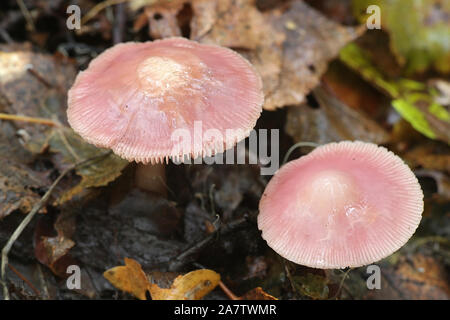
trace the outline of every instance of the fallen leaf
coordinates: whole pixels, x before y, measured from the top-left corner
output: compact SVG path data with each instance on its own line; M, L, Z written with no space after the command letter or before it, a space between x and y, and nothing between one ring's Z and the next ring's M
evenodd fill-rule
M328 19L310 7L302 1L292 1L286 7L260 12L255 6L253 0L245 0L233 1L228 0L215 2L203 1L193 3L194 16L192 22L192 29L191 38L206 43L214 43L236 49L249 59L262 76L265 94L265 100L264 109L273 110L280 107L302 103L305 99L306 94L320 82L320 77L326 70L328 62L338 54L341 47L361 34L362 30L349 27L344 27ZM206 14L208 19L202 19Z
M363 28L344 27L330 20L300 0L296 0L262 11L258 9L254 0L228 0L212 1L208 0L170 1L133 0L130 7L135 10L143 6L150 21L149 25L151 37L158 38L183 35L183 31L178 20L183 9L188 6L193 13L189 24L190 38L203 43L216 44L234 49L247 58L261 75L266 98L264 108L270 110L303 102L309 91L319 84L321 75L325 72L329 61L338 55L340 48L363 33ZM138 26L142 27L143 23L139 22Z
M289 105L296 105L304 102L307 94L320 83L320 79L327 69L328 63L339 54L340 49L349 42L361 35L364 29L351 27L344 27L328 19L310 7L302 1L293 1L287 10L271 21L273 26L279 31L285 33L286 37L282 46L282 67L276 89L266 93L265 109L272 110L278 107Z
M115 267L106 271L103 276L117 288L123 291L129 292L139 299L146 300L146 291L150 293L152 300L200 300L217 286L220 280L220 275L211 270L205 269L196 270L177 277L175 279L169 288L160 288L156 283L151 283L142 269L139 263L132 259L125 258L125 266Z
M73 186L70 190L66 191L58 198L57 203L61 204L67 201L87 188L94 187L104 186L117 178L128 164L128 162L111 153L107 155L107 150L100 149L86 142L71 129L64 127L54 128L49 140L50 151L56 153L54 160L55 164L58 168L63 169L78 162L86 159L90 159L98 157L98 160L90 162L88 164L76 167L76 173L81 176L81 180L77 185Z
M444 173L450 174L450 151L448 147L442 146L435 144L430 143L428 144L421 144L415 147L410 150L403 156L405 160L411 163L412 166L416 167L420 166L425 169L436 170L440 171Z
M25 167L12 162L6 159L0 159L0 219L1 219L8 215L13 211L19 209L23 212L29 212L33 206L35 204L40 200L40 196L31 189L42 185L38 178L32 171Z
M125 266L121 266L115 267L104 272L104 277L113 285L117 288L121 290L129 293L141 300L147 300L146 295L147 291L150 291L151 285L148 281L147 277L142 269L140 264L136 261L128 258L124 258Z
M19 210L23 212L29 212L33 206L39 201L41 197L38 193L39 188L46 187L50 184L46 172L35 172L23 161L31 156L14 139L13 134L8 133L9 125L4 124L0 126L0 220L15 210Z
M334 95L340 101L354 110L361 112L379 124L385 124L389 118L389 113L391 111L389 98L382 94L369 83L365 81L361 81L361 77L339 61L337 60L330 64L327 71L322 78L322 87Z
M445 108L435 101L434 92L424 84L409 79L403 78L393 80L386 77L372 65L369 56L357 44L351 43L341 50L340 55L340 59L350 67L360 73L362 77L389 95L392 99L392 105L401 115L405 119L417 130L426 136L432 139L439 139L450 144L450 114Z
M387 30L390 35L390 43L399 63L406 66L407 73L419 72L423 72L431 66L442 73L446 73L450 71L450 48L448 39L450 31L450 23L448 17L450 13L450 2L442 0L427 0L411 1L393 0L389 1L373 0L353 0L353 10L361 22L365 23L369 15L365 13L369 5L376 5L380 7L382 28Z
M448 300L450 296L450 289L448 281L446 281L446 273L442 264L435 258L418 253L409 258L401 257L395 268L382 268L381 290L371 290L367 292L366 299L380 299L427 300Z
M315 109L307 105L303 105L298 107L289 107L285 129L288 134L293 137L295 142L306 141L311 141L321 144L343 140L361 140L381 144L385 143L389 140L389 136L385 130L363 113L350 108L322 89L317 89L314 94L319 103L319 108Z
M174 281L170 288L167 289L161 288L155 284L151 284L150 292L153 300L200 300L217 286L220 280L220 275L212 270L204 269L200 269L188 273L182 276L178 276Z
M177 17L180 11L183 7L183 1L177 0L172 1L158 1L153 5L146 7L144 12L147 17L149 26L149 32L150 36L154 39L160 39L170 37L181 36L181 30L179 26Z
M76 75L75 67L70 63L52 56L31 51L31 46L25 44L20 46L14 45L0 45L0 97L0 111L4 113L51 119L65 123L66 94ZM41 153L47 145L47 139L53 128L45 125L40 125L24 122L13 122L21 137L24 147L34 153Z
M74 247L75 243L71 238L75 231L75 218L70 210L65 210L58 215L54 222L51 217L46 216L39 219L34 232L34 252L35 256L39 262L45 265L56 275L62 278L68 277L67 268L69 265L78 264L69 254L70 249Z

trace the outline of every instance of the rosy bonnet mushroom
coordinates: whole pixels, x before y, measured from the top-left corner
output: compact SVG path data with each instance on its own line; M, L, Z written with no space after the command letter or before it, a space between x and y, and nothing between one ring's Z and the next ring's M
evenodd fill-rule
M318 147L307 155L288 163L277 172L266 187L259 206L258 226L269 246L286 259L302 265L321 269L356 267L373 263L390 255L404 245L414 233L420 222L423 209L423 193L416 177L407 165L397 156L383 147L370 143L345 141L337 143L331 143Z
M159 181L152 181L151 177L158 176L164 183L163 162L171 158L179 160L186 156L195 158L213 155L226 149L248 136L260 115L263 101L262 82L260 77L247 60L232 50L214 45L202 44L182 38L169 38L167 39L141 43L131 42L119 44L107 50L91 61L89 67L78 75L74 84L68 94L68 108L67 112L69 124L86 141L99 147L110 149L116 154L125 159L139 163L136 172L137 186L148 190L165 189L165 186L155 186ZM194 129L195 123L201 123L203 132L214 130L222 135L224 139L203 139ZM174 139L174 132L186 132L193 138L187 141ZM230 139L225 130L234 130L239 133Z

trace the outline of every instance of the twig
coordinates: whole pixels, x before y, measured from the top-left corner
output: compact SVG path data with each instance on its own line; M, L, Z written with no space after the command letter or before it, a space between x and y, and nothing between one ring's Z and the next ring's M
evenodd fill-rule
M289 268L287 264L287 260L285 258L281 258L283 259L284 271L287 278L288 279L291 286L291 288L294 294L297 294L297 290L294 284L294 282L291 275Z
M200 251L214 238L216 234L224 235L233 231L244 225L246 223L252 218L245 214L244 217L235 220L231 222L226 224L213 233L210 234L204 238L200 241L189 247L184 251L172 260L169 265L169 270L174 272L186 264L191 261L189 257Z
M293 151L299 147L312 147L314 148L319 146L320 144L312 142L298 142L289 148L283 160L283 166L289 159L289 158Z
M83 25L85 24L94 17L101 11L110 6L130 1L131 0L107 0L95 5L86 15L85 14L81 20L81 24Z
M241 298L236 295L221 281L219 281L219 285L220 287L230 300L242 300Z
M212 184L209 190L209 195L210 203L211 207L212 215L215 216L217 215L215 210L215 206L214 195L213 195L215 187L215 184Z
M234 294L220 279L219 281L219 285L224 292L226 296L232 300L242 300L242 299ZM201 264L197 262L193 263L194 266L201 269L206 269L206 267Z
M31 15L29 11L22 0L16 0L17 3L24 17L25 18L30 29L30 31L35 31L35 26Z
M0 35L8 44L12 44L14 42L6 30L2 27L0 27Z
M24 276L16 269L10 264L8 264L8 266L11 270L12 271L23 281L32 289L36 296L40 297L40 293L38 289Z
M63 130L57 130L57 133L60 137L64 145L69 152L73 157L75 160L75 162L77 162L81 160L80 158L71 146L65 134L64 134Z
M42 76L39 72L35 70L32 64L28 64L26 67L27 72L29 73L42 83L48 89L53 87L53 85Z
M339 295L342 288L343 288L344 282L348 275L351 270L353 270L353 268L349 268L344 274L342 280L341 278L340 284L336 293L333 297L332 297L327 300L332 300L336 299Z
M51 126L60 126L60 124L50 119L34 117L25 116L10 114L0 113L0 120L20 121L25 122L36 123Z
M2 249L1 262L1 278L3 286L3 295L5 300L10 300L9 293L6 281L6 265L8 265L8 255L13 245L18 238L33 218L38 211L43 207L50 197L55 188L64 176L74 169L89 162L107 156L112 152L107 152L107 153L84 160L73 165L63 171L53 183L48 190L43 196L38 203L35 204L30 212L26 216L13 233L6 244Z
M237 296L221 281L219 281L219 285L226 295L232 300L241 300L241 298Z
M116 6L115 11L115 21L113 29L113 43L116 44L122 42L123 42L124 37L124 33L126 21L126 3L121 3Z
M41 263L37 263L36 266L37 266L38 274L40 282L40 285L43 291L44 291L44 295L41 297L45 300L49 299L50 295L49 294L47 283L40 264Z

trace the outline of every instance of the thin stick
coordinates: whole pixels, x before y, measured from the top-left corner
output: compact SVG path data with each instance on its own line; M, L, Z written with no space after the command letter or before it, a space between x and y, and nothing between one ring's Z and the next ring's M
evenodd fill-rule
M22 13L26 20L28 25L29 25L30 31L35 31L35 26L31 15L29 11L22 0L16 0L17 3Z
M226 224L219 229L212 233L207 236L200 241L190 246L184 251L172 260L169 265L169 270L173 271L177 270L192 260L189 258L198 252L199 252L214 238L216 234L220 235L224 235L233 231L241 227L252 219L248 215L244 215L244 217L237 219Z
M237 296L221 281L219 281L219 285L226 295L232 300L241 300L241 298Z
M1 278L3 286L3 295L5 300L10 300L9 293L6 281L6 265L8 265L8 255L13 245L18 238L33 218L38 211L43 207L50 197L52 193L57 185L65 175L74 169L93 160L102 158L110 154L111 152L104 153L105 154L88 159L84 160L73 165L63 171L53 183L38 203L34 205L31 211L26 216L13 233L6 244L2 249L1 262Z
M354 269L353 268L349 268L344 274L342 280L341 278L340 284L336 293L336 294L332 297L327 300L332 300L336 299L339 295L341 290L342 290L344 283L345 279L347 278L350 271Z
M23 281L32 289L36 296L40 297L40 293L38 289L24 276L16 269L10 264L8 264L8 267Z
M122 42L124 38L124 32L126 25L126 3L121 3L116 6L115 11L115 18L113 30L113 43L116 44Z
M0 27L0 35L8 44L12 44L14 42L8 33L4 28Z
M48 88L52 88L53 86L41 75L34 69L33 65L29 64L27 67L27 72L28 72L32 75L42 83Z
M242 300L242 299L234 294L220 279L219 281L219 285L226 295L232 300ZM206 269L206 267L201 264L197 262L193 263L194 266L201 269Z
M312 147L314 148L319 146L320 144L312 142L298 142L289 148L283 160L283 165L288 161L291 154L296 148L301 147Z
M83 25L85 24L94 17L101 11L110 6L130 1L131 0L107 0L95 5L86 15L85 14L81 20L81 24Z
M0 113L0 120L4 120L17 121L35 123L51 126L60 126L60 124L50 119L34 117L25 116L10 114Z

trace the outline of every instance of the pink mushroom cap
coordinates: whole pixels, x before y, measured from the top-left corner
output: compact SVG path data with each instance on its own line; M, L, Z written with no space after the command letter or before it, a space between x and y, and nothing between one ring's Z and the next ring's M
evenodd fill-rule
M68 120L71 127L87 141L99 147L110 148L118 155L130 161L146 163L156 163L173 158L208 156L221 152L248 136L260 115L264 98L261 79L247 60L232 50L218 46L202 44L182 38L170 38L151 42L139 43L130 42L116 45L96 57L85 71L80 73L68 94ZM190 140L172 138L176 130L190 133ZM204 140L200 135L210 129L222 134L222 140L213 134ZM194 130L195 121L201 123L201 132ZM227 135L225 130L233 130L235 135Z
M385 148L371 143L343 141L320 146L308 154L283 166L273 177L266 188L259 205L258 226L269 246L286 259L301 265L324 269L355 267L370 264L388 256L403 246L414 233L420 222L423 209L423 193L416 177L403 160Z

